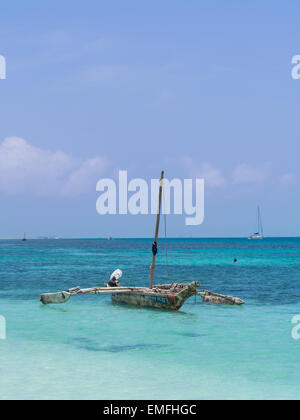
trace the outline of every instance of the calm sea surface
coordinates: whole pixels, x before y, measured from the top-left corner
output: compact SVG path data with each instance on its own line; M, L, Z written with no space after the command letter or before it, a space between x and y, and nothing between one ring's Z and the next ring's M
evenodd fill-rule
M39 293L59 291L73 287L102 286L114 269L123 269L122 285L148 286L151 257L151 240L54 240L0 241L0 314L6 318L6 340L0 339L0 399L51 399L55 398L98 399L134 399L152 398L167 399L296 398L300 398L300 341L292 338L292 317L300 313L300 238L255 241L244 239L173 239L168 241L169 269L173 282L201 281L201 287L242 298L246 303L243 307L220 306L201 303L200 298L190 298L178 312L144 309L111 303L109 296L80 295L72 297L66 304L44 306L39 301ZM158 255L155 282L168 282L165 264L164 246L162 241ZM239 259L237 264L232 263L234 258Z

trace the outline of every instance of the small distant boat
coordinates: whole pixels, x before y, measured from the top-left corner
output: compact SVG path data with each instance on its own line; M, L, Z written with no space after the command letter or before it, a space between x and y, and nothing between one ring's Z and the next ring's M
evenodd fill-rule
M25 233L24 234L24 235L22 239L22 241L26 241L27 239Z
M249 240L262 239L263 239L263 230L261 217L259 205L257 208L257 232L254 233L248 237Z

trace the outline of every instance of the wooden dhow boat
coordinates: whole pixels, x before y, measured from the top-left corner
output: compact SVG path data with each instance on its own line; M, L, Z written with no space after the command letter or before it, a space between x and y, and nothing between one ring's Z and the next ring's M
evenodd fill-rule
M158 206L154 239L152 246L152 260L149 287L135 287L119 286L117 281L114 287L109 287L110 281L106 287L95 287L82 289L78 286L67 290L55 293L44 293L40 295L40 301L44 304L57 304L67 302L71 296L81 294L111 294L112 301L118 303L123 303L136 306L172 310L178 311L186 300L193 296L199 294L196 288L200 286L200 282L196 281L188 283L176 283L162 284L153 286L157 248L157 244L159 228L161 208L162 194L164 172L162 170L160 180ZM122 274L121 270L115 270L111 277L112 278L116 272L119 278ZM211 303L222 303L222 299L217 299L218 302L212 298ZM223 303L228 304L229 302L228 297L224 296Z
M199 282L192 282L188 284L181 283L179 284L164 284L155 286L151 289L146 287L95 287L83 289L79 287L73 288L65 291L54 293L45 293L40 295L40 299L43 304L55 304L67 302L71 296L79 294L111 294L112 301L118 303L123 303L143 307L149 307L161 309L179 310L186 300L197 293L197 288L200 284Z
M157 250L157 244L159 228L161 208L163 180L165 171L161 171L158 206L154 239L152 247L152 260L149 287L94 287L85 289L81 289L79 286L68 290L55 293L45 293L40 295L40 299L43 304L55 304L67 302L71 296L79 294L111 294L112 301L118 303L124 303L136 306L157 308L159 309L178 310L184 303L190 297L197 294L197 288L201 284L195 281L188 283L174 283L157 285L153 286L154 275Z

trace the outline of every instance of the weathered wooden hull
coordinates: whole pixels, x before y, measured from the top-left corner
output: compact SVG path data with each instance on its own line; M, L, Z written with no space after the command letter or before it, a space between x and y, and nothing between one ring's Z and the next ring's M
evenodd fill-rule
M173 297L163 297L144 295L146 294L121 293L123 294L112 294L111 297L112 301L116 303L121 303L126 304L143 307L150 307L160 309L176 310L175 306L178 308L176 304L176 297L175 299L175 303Z
M188 284L181 283L179 284L168 284L158 285L153 288L141 287L94 287L85 289L81 289L79 286L65 291L53 293L45 293L40 295L40 299L43 304L54 304L67 302L72 295L87 294L111 294L112 300L113 302L124 303L131 305L143 307L150 307L159 309L178 310L188 298L196 294L200 283L195 281Z
M125 304L136 306L170 310L179 310L186 300L197 293L195 285L189 284L179 292L175 293L166 292L162 294L162 291L150 293L148 290L146 294L141 291L133 291L126 293L113 293L111 296L112 301L116 303L120 303Z

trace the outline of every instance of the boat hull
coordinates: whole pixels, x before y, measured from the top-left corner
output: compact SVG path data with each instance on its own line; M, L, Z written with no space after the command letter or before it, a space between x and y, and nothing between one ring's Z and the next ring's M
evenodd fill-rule
M111 294L111 298L114 303L121 303L126 304L143 307L150 307L160 309L174 310L179 309L176 303L176 296L175 299L175 303L173 298L167 297L159 297L146 295L144 294L134 295L131 293L124 293L120 294Z
M114 293L111 296L112 301L115 303L119 303L131 305L136 306L170 310L179 310L186 300L197 293L195 285L186 285L188 286L178 293L167 293L163 294L159 293L152 293L152 294L140 292Z

